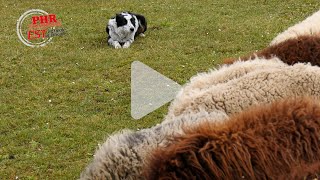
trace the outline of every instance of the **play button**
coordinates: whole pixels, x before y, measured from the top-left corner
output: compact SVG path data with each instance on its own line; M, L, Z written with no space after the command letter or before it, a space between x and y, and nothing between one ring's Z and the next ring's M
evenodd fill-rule
M138 61L134 61L131 65L131 116L135 119L139 119L143 117L153 111L170 101L174 98L181 87L181 85L159 73L148 66Z

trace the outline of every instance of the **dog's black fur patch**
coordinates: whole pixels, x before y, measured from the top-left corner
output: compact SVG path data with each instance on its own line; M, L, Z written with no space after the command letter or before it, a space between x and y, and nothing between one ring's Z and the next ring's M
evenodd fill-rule
M130 20L133 25L135 25L135 20L136 19L132 18Z
M144 33L147 29L147 23L146 19L143 15L132 13L131 14L135 15L138 20L139 24L139 26L137 31L135 35L136 36L137 36L142 33Z
M127 24L127 20L125 19L123 15L119 14L116 14L116 22L118 27L119 27L123 26Z

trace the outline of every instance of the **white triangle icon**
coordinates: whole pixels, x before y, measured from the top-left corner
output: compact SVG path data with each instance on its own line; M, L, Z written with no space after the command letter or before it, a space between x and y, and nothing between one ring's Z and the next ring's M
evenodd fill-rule
M181 89L181 85L168 78L154 70L148 66L138 61L134 61L131 65L131 116L135 119L139 119L143 117L153 111L170 101L176 96L177 92Z

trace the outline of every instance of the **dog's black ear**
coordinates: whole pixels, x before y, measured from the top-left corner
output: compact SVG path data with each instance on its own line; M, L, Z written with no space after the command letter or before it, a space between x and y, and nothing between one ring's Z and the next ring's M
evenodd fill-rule
M116 22L120 21L122 17L122 15L120 14L116 14Z
M141 34L142 33L145 32L147 29L147 23L146 18L142 15L138 14L134 14L138 20L139 22L139 28L143 29L142 30Z
M122 14L116 14L116 22L118 27L122 26L128 23L127 22L127 21Z

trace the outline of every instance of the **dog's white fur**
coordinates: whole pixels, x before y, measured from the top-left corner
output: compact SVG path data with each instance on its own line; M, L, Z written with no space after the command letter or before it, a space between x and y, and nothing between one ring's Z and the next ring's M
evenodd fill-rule
M274 38L270 44L270 45L274 45L282 42L286 40L291 38L295 38L302 35L313 35L315 34L320 35L320 10L319 10L304 20L290 27L285 31L281 33Z
M139 25L139 23L137 17L134 15L126 12L122 12L121 15L123 15L126 20L127 20L127 24L123 26L118 27L116 22L116 18L111 18L108 23L109 32L108 33L110 38L108 40L108 44L112 46L117 49L123 47L121 48L126 48L130 47L131 43L133 43L135 37L135 33L137 32ZM133 23L129 20L132 18L136 19L135 20L135 24L131 24ZM134 31L129 30L133 27ZM122 47L120 43L124 43Z

